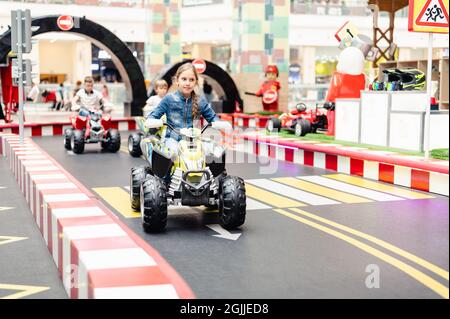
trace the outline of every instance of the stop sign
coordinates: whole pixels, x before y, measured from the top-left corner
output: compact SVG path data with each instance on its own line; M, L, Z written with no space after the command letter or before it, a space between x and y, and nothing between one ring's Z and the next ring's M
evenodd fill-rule
M60 29L64 31L68 31L72 29L74 25L74 22L72 16L66 15L61 15L63 16L59 16L57 20L57 24Z
M277 100L278 96L278 95L277 91L270 89L263 93L263 97L262 99L265 104L269 104L273 103Z
M192 62L192 63L198 73L203 73L206 69L206 62L204 60L200 59L197 59Z

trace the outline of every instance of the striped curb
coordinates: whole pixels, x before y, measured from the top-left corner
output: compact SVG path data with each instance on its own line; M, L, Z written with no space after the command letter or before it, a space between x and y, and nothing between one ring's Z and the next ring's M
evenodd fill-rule
M169 264L148 244L126 226L87 189L65 170L53 159L28 138L24 138L24 144L20 144L18 135L0 133L0 153L9 160L11 169L26 200L57 267L67 293L72 298L125 298L142 299L155 298L159 299L168 298L196 298L190 288Z
M313 141L302 141L291 139L284 140L274 136L261 136L253 134L244 134L240 136L244 143L237 145L236 150L261 156L274 158L303 165L326 169L388 183L437 194L449 196L449 169L448 162L435 160L421 161L402 156L387 155L382 152L373 151L336 145L319 144Z
M56 136L63 135L65 129L73 127L70 122L56 122L54 123L28 123L24 124L24 136L27 137L50 136ZM135 130L136 128L135 120L132 118L123 118L119 119L112 119L112 128L118 129L120 131L124 131ZM19 124L5 124L0 126L0 133L13 134L19 134Z
M236 128L236 126L243 128L265 128L268 120L272 117L271 116L255 115L236 113L230 114L233 118L233 124Z

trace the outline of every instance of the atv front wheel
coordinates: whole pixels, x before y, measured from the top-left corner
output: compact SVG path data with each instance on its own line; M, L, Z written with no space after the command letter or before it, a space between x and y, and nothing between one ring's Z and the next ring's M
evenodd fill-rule
M66 150L71 150L72 148L71 144L71 140L73 132L73 129L71 128L69 128L65 130L64 135L64 146Z
M246 195L245 184L242 178L231 176L227 176L222 181L219 190L219 215L220 225L224 228L230 230L242 225L245 221L246 213Z
M84 135L83 131L79 130L74 130L70 142L71 140L71 148L75 154L80 154L84 152L84 148L85 144Z
M107 133L107 139L109 140L106 144L106 149L110 152L114 153L118 151L120 148L121 141L120 132L116 129L109 129Z
M268 133L277 132L279 132L281 128L281 123L280 119L276 118L277 117L273 117L268 120L266 125L266 129Z
M159 178L155 176L149 176L142 184L140 190L140 207L143 227L145 232L155 232L163 230L167 223L167 191L165 183Z
M128 141L128 146L129 154L134 157L139 157L142 155L142 151L140 145L141 139L141 135L138 133L133 133L129 136Z
M139 167L134 167L131 169L130 180L130 194L131 208L135 211L139 211L140 209L140 189L141 185L145 179L146 179L148 174L149 168L148 166L137 166Z

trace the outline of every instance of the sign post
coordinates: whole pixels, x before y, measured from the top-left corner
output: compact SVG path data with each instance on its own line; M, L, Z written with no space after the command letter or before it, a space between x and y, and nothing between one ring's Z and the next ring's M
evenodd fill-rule
M427 75L427 86L428 102L426 108L424 138L424 144L425 158L429 159L430 131L430 106L432 94L431 82L432 76L432 59L433 37L433 33L449 33L449 0L409 0L409 9L408 30L412 32L424 32L429 33L428 50Z
M14 68L13 80L18 81L19 117L19 140L21 144L23 144L24 134L24 116L23 111L24 89L24 80L28 82L31 81L31 64L28 59L24 62L22 56L23 53L30 53L32 48L31 39L31 18L30 10L21 10L11 11L11 50L17 54L17 60L13 62ZM14 74L16 77L14 80Z

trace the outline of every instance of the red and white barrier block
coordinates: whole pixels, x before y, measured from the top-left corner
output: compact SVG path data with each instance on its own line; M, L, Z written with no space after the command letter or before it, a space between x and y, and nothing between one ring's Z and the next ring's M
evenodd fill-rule
M427 161L412 157L404 156L397 154L388 154L391 152L375 151L350 147L345 147L341 145L320 143L313 141L302 141L294 138L290 139L283 139L276 136L266 136L254 134L245 134L240 137L245 141L237 150L261 156L274 158L303 165L326 169L402 186L423 191L449 196L449 168L448 161L431 160Z
M31 211L60 273L67 294L73 298L194 298L194 294L185 282L167 262L149 245L130 230L91 193L55 161L28 138L20 145L18 135L0 133L0 153L10 161L10 166L29 205Z
M238 113L234 113L232 114L234 121L234 123L233 123L235 127L248 128L265 128L268 120L270 119L270 116L259 115L255 114L256 115Z
M63 135L65 129L73 127L70 122L57 122L53 123L26 123L24 126L24 137L51 136L58 136ZM137 129L136 128L135 118L121 118L119 119L112 119L112 128L118 129L120 131L128 131ZM0 126L0 133L11 134L19 134L19 128L18 124L5 124Z

